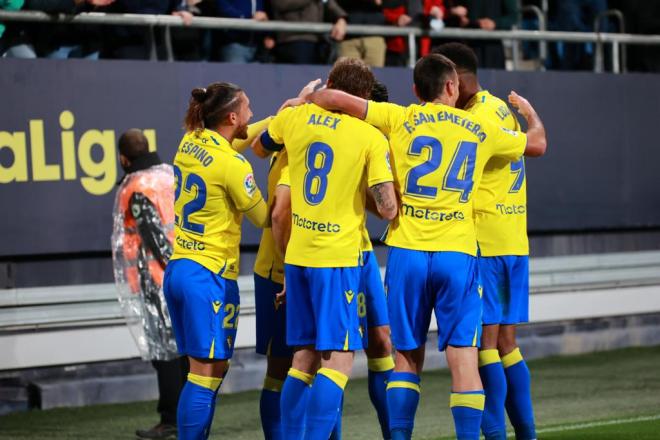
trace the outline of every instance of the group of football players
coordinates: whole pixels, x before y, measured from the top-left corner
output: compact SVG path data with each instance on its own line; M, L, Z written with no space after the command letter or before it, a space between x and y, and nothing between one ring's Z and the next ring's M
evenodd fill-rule
M190 358L190 373L179 400L178 425L180 439L196 439L208 437L218 392L232 356L240 311L238 287L240 228L243 215L264 229L254 269L257 322L257 352L269 357L260 403L263 432L267 439L340 439L344 390L351 373L355 350L367 351L369 392L385 439L411 439L419 397L427 336L433 312L436 320L438 349L445 352L452 379L450 406L458 439L506 439L506 413L519 439L536 439L530 391L530 374L515 340L515 325L528 320L528 245L526 229L526 186L524 156L543 156L547 142L542 122L528 101L512 91L507 100L527 120L526 134L505 102L480 88L475 54L465 45L448 42L418 61L413 72L413 89L420 103L402 106L387 102L387 92L361 60L341 58L330 71L325 87L315 90L319 81L312 82L271 117L250 126L250 102L243 89L225 82L193 90L186 118L187 131L175 155L175 250L165 274L164 288L179 351ZM384 285L366 226L367 210L390 223L383 237L388 250ZM239 153L250 146L258 157L270 157L267 203L263 198L246 159Z

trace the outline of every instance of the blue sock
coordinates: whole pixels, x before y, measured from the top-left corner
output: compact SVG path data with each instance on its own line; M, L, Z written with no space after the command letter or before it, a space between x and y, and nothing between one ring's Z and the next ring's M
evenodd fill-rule
M260 414L265 440L282 440L280 413L280 401L283 382L270 377L266 375L260 399Z
M516 439L521 440L529 440L536 439L536 435L533 410L531 398L531 380L529 370L520 352L518 347L510 353L502 357L502 361L505 371L508 389L506 401L506 409L512 424L516 433Z
M342 398L339 410L333 430L331 433L329 440L341 440L342 436L342 424L343 402L343 395Z
M457 440L479 440L481 422L485 401L484 390L476 390L478 391L458 392L452 392L450 399L450 406L454 421Z
M481 428L486 440L506 440L505 402L507 389L506 384L506 378L497 348L479 351L479 371L484 388L486 398L483 416L481 424Z
M394 371L390 375L389 381L387 385L387 402L389 418L389 425L392 440L411 440L414 424L415 415L419 401L420 395L420 378L417 374L411 373L398 372Z
M305 440L327 440L329 437L337 421L338 415L343 397L344 388L349 378L339 371L327 368L320 368L313 384L308 404L307 421L307 428L305 434Z
M390 439L389 419L387 407L387 394L386 387L394 367L394 362L391 356L381 358L368 358L368 387L370 399L373 405L376 410L382 433L383 439Z
M216 396L222 380L221 378L207 377L189 373L188 378L180 394L177 412L178 438L184 440L196 440L208 438L214 413Z
M280 402L281 424L281 431L282 437L288 440L302 440L305 432L307 407L311 389L310 386L313 381L313 376L293 368L291 368L283 385Z

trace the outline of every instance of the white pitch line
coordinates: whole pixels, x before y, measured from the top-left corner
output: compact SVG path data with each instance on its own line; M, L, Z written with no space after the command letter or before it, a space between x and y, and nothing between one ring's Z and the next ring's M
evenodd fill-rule
M581 423L566 425L560 425L558 426L540 429L535 432L540 433L548 433L584 429L595 427L624 424L629 423L648 421L660 420L660 414L656 415L648 416L642 416L633 418L623 419L607 420L596 422ZM515 438L515 434L508 434L506 438Z

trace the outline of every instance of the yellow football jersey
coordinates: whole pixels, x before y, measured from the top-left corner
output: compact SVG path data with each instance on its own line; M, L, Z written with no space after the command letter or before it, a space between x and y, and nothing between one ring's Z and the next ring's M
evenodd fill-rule
M284 263L282 258L276 250L271 228L264 228L262 234L256 259L254 268L254 272L264 278L270 279L275 282L282 284L284 281ZM275 190L278 185L284 185L289 186L288 157L286 151L281 151L273 155L270 162L270 167L268 177L268 211L271 212Z
M187 258L197 262L216 274L222 272L222 277L235 280L238 276L242 213L254 207L262 200L262 196L255 182L251 165L244 157L232 149L228 141L216 132L209 130L198 132L189 132L183 137L174 159L174 169L176 182L175 195L175 236L174 251L171 259Z
M459 109L444 105L431 103L415 104L405 107L387 103L377 103L370 101L365 121L380 129L390 140L395 181L401 198L401 205L398 216L390 225L385 242L391 246L424 251L453 251L476 255L477 246L472 211L472 196L477 187L487 161L493 156L517 161L523 153L526 145L526 134L501 128L488 121Z
M475 193L473 203L474 208L476 233L481 255L486 256L519 255L528 255L529 249L527 233L526 198L526 179L524 159L512 162L500 157L493 157L486 164L479 187ZM484 90L475 95L466 106L467 111L502 127L516 131L520 130L520 125L505 102Z
M285 145L288 153L292 206L292 231L285 258L285 263L308 267L353 267L358 265L362 242L362 229L365 213L365 195L363 178L369 187L384 182L391 182L393 178L389 164L388 143L382 133L357 118L325 110L313 104L284 109L274 118L268 129L270 148L278 149Z

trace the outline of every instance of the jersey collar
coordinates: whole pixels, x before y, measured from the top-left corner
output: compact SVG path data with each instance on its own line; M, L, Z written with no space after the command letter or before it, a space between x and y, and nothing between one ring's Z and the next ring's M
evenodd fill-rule
M195 136L203 145L207 146L216 147L222 149L228 148L231 149L231 146L227 139L218 133L212 130L208 129L203 130L194 132L193 136Z
M489 90L484 90L482 89L473 96L468 102L465 106L465 110L466 109L470 108L479 103L484 103L486 99L491 94L487 91Z

